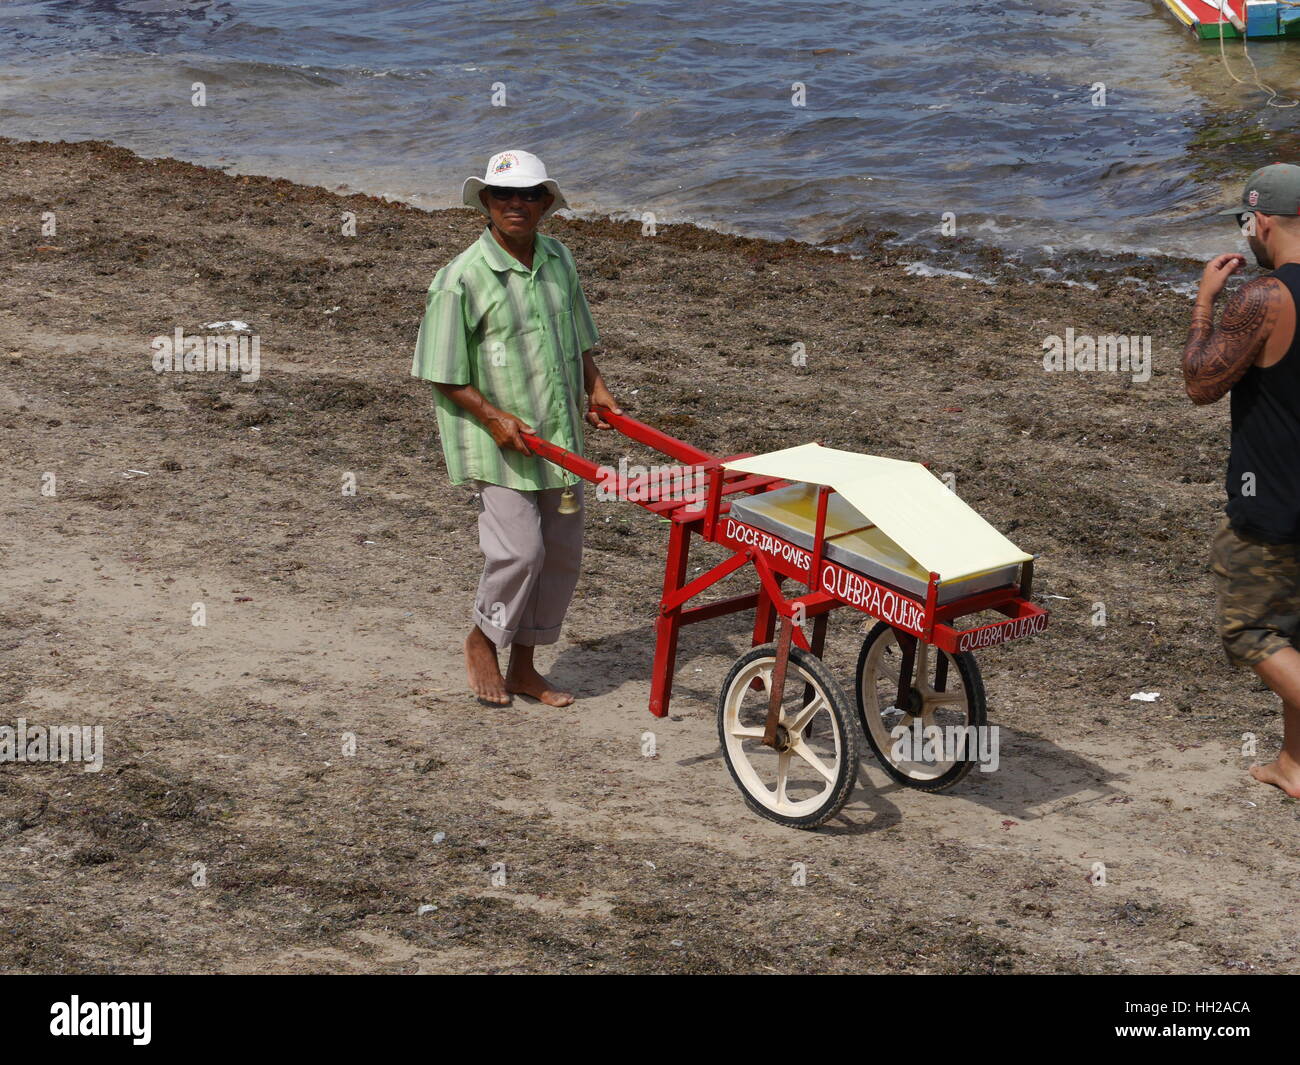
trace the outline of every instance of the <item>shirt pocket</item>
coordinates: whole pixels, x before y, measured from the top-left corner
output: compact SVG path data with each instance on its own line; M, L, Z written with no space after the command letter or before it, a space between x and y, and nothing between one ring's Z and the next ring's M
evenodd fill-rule
M572 316L573 308L572 292L567 276L558 271L547 271L536 281L536 289L539 306L545 316L552 319L562 315Z

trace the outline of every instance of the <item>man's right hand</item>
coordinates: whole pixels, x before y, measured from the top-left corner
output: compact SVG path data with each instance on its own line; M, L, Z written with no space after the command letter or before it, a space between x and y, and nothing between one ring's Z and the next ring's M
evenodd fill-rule
M498 411L484 420L486 427L497 445L504 449L514 450L526 455L532 454L520 432L533 432L532 428L514 415L502 411Z
M434 383L437 390L448 399L480 421L488 431L499 447L517 451L525 455L532 455L531 451L521 436L521 432L533 432L532 428L516 416L496 408L487 401L475 386L469 384Z

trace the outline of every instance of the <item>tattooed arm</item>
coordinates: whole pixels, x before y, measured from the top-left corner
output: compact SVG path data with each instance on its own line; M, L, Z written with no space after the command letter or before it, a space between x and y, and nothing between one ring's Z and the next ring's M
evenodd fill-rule
M1229 299L1218 329L1213 324L1213 302L1227 277L1240 265L1240 257L1219 256L1208 265L1193 311L1191 328L1182 363L1187 394L1198 405L1213 403L1227 393L1256 360L1277 322L1282 296L1282 285L1271 278L1260 278L1248 283Z

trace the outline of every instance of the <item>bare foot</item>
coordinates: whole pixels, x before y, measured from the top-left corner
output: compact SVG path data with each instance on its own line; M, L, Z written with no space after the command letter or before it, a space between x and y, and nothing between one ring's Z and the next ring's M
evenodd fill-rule
M1292 798L1300 798L1300 766L1283 751L1275 761L1266 765L1258 765L1250 767L1250 773L1258 781L1275 786Z
M464 645L467 673L470 687L479 699L492 705L507 705L511 702L505 680L499 668L496 647L476 625L466 640Z
M532 665L517 665L512 656L505 683L509 692L526 695L537 699L548 706L561 707L570 705L576 700L573 694L553 689Z

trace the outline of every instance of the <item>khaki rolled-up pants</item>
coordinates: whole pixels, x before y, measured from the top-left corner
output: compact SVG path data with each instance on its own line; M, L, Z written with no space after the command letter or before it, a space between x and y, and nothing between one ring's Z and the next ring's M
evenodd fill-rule
M523 491L490 484L479 484L482 506L479 518L479 539L485 562L474 605L474 622L499 649L513 644L540 645L556 642L579 576L583 542L583 495L580 484L573 489L580 511L569 516L557 513L563 488Z

